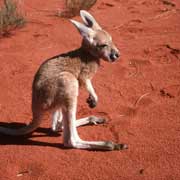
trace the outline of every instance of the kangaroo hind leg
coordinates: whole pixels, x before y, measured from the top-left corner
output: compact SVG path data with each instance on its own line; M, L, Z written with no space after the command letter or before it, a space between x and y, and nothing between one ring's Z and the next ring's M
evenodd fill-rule
M57 110L52 113L52 130L55 132L62 131L63 130L62 119L63 121L62 110L60 109Z
M127 147L127 145L123 144L117 144L110 141L85 141L80 138L77 131L76 118L77 99L78 98L74 99L70 106L63 111L63 116L64 134L63 133L64 146L67 147L82 149L99 150L119 150L126 149ZM83 120L82 122L84 122Z
M91 116L87 117L76 120L76 127L78 127L86 125L93 125L102 124L106 122L105 118L98 117L94 116Z

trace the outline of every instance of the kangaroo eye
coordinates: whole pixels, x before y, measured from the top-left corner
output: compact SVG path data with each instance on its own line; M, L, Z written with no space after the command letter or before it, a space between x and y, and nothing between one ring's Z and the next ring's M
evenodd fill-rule
M99 44L101 45L97 45L96 47L101 49L107 47L109 45L105 44Z

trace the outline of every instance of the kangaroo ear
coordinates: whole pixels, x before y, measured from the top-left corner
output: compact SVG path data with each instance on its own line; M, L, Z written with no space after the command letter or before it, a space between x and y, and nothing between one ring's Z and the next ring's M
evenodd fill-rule
M75 26L83 37L84 38L90 42L91 44L93 40L93 38L95 34L94 30L93 30L90 28L89 28L83 24L74 20L70 20Z
M97 23L95 19L91 14L84 10L81 10L80 13L80 15L82 19L86 26L91 28L95 30L101 30L102 29L98 23Z

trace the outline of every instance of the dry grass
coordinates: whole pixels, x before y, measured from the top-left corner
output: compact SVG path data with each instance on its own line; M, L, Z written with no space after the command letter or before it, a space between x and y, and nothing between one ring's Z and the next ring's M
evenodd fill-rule
M91 8L96 2L98 0L66 0L66 7L64 11L59 13L58 15L62 17L70 18L71 17L78 15L80 10L83 9L83 10L87 10Z
M25 21L25 20L22 15L19 14L17 10L17 6L15 2L12 0L4 0L4 3L0 10L0 36L6 36L10 34L10 31L20 26L24 25Z

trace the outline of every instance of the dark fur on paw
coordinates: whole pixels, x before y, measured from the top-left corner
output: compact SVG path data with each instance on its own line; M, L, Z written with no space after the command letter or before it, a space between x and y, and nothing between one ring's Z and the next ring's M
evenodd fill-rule
M91 95L90 95L87 100L86 102L87 102L90 108L92 108L96 107L97 103Z

